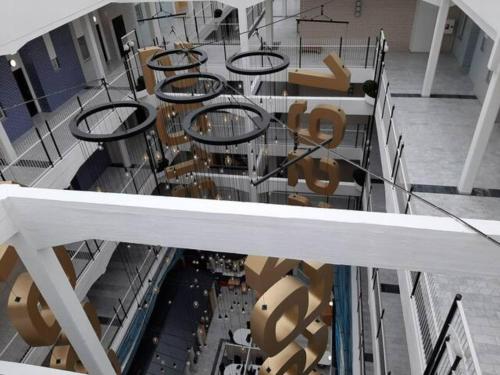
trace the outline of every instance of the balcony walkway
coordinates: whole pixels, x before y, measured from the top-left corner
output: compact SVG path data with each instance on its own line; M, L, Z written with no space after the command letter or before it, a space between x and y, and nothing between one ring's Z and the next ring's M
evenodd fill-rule
M396 107L395 118L403 136L405 157L408 174L417 194L456 215L465 218L498 220L500 213L500 175L498 168L500 164L500 125L495 127L477 177L473 195L458 195L456 188L482 105L475 96L471 80L461 69L452 55L441 55L433 92L433 98L414 97L421 87L427 60L427 54L388 53L386 64L394 103ZM500 279L489 277L480 278L454 274L428 274L437 299L440 316L445 317L457 292L463 295L463 304L483 375L491 375L500 373L500 283ZM416 200L412 200L415 214L441 216L440 212Z

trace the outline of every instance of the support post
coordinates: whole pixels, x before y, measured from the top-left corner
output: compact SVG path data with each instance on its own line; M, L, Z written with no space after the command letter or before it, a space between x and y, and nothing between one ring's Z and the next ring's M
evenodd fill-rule
M36 285L55 316L63 331L66 335L89 374L94 375L105 375L114 374L115 372L100 341L95 332L81 304L52 248L37 249L26 237L19 233L13 237L12 243L16 248L19 256Z
M162 39L162 35L159 23L161 21L157 20L152 20L151 25L152 30L151 30L153 38L154 39L156 38L159 43ZM150 2L146 5L148 8L150 17L154 17L156 14L155 2Z
M472 140L462 172L458 185L458 192L465 194L470 194L472 190L481 162L483 158L493 129L495 124L496 117L500 109L500 68L493 72L491 79L483 104Z
M98 44L97 44L89 15L83 17L84 24L86 33L88 36L88 44L90 52L93 57L92 59L97 78L97 79L101 79L105 78L105 69L100 56Z
M17 158L17 155L15 150L9 138L1 121L0 122L0 150L6 160L6 162L10 164L11 163Z
M446 21L448 16L450 5L450 0L441 0L441 4L439 7L433 38L430 51L425 75L422 90L421 97L430 97L435 76L440 53L445 29Z
M273 0L265 0L265 24L268 25L265 29L266 31L266 41L268 45L272 47L274 42L274 28L272 24L273 20Z

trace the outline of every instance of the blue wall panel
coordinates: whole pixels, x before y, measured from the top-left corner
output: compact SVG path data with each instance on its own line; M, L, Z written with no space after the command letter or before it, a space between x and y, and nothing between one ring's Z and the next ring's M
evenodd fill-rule
M48 96L40 102L43 112L48 112L53 111L85 87L85 80L72 39L69 27L65 25L57 29L53 30L50 34L60 65L60 69L56 70L53 67L46 48L42 38L40 37L31 41L20 50L20 54L24 63L37 96Z
M0 56L0 105L4 108L9 108L5 110L7 118L2 121L5 130L11 141L15 140L32 127L32 119L25 105L17 105L23 102L23 98L13 75L8 61L4 56Z

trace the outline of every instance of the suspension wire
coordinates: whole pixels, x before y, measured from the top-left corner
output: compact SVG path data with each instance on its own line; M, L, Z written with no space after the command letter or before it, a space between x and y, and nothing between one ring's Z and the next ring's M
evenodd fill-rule
M333 149L329 149L326 151L330 152L341 160L361 170L370 176L383 181L400 190L413 197L462 224L474 232L480 235L500 248L500 242L471 224L465 220L443 208L440 207L421 196L392 181L389 179L370 171L366 168L348 159ZM331 0L323 3L317 6L309 8L305 10L284 18L259 27L256 30L270 26L282 21L295 17L298 15L323 7L322 6L335 2ZM241 96L253 104L258 105L256 102L251 99L244 93L240 93L227 83L223 83L225 87L230 89L235 94L230 94L232 98ZM285 124L273 114L270 114L271 118L278 123L282 125L282 127L287 128L287 125ZM199 44L203 46L216 44L214 42L210 42L205 44ZM315 142L307 141L314 146L321 146ZM188 51L194 50L196 47L185 48ZM249 33L249 31L239 33L239 35L244 35ZM173 30L174 35L181 41L174 29Z
M333 149L327 149L328 152L332 152L335 156L353 166L361 170L370 176L383 181L391 185L392 186L401 190L410 196L415 198L421 201L444 214L452 218L496 245L500 247L500 241L498 241L492 237L456 215L420 196L391 180L375 173L348 159ZM273 114L270 114L271 117L285 128L288 126L285 124ZM315 146L322 147L315 142L308 140L307 141ZM241 95L252 103L258 105L253 101L244 95ZM226 84L231 90L235 91L232 87Z
M289 16L286 16L276 21L273 21L269 23L255 28L255 30L249 30L242 32L238 33L238 37L243 35L248 34L251 32L258 32L259 29L262 29L287 20L308 12L321 8L328 4L332 3L336 0L330 0L318 5L296 13ZM199 46L203 46L212 45L218 43L218 41L212 41L214 42L204 43L205 44L199 43ZM188 50L192 50L198 47L190 47L192 48L188 48Z

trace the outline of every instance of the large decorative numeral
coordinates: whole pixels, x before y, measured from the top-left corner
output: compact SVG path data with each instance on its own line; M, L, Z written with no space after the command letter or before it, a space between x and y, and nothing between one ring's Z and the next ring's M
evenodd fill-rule
M165 169L165 172L167 179L176 179L184 175L202 170L207 168L212 165L213 160L211 155L207 152L203 150L193 146L193 159L178 163L170 166Z
M31 346L42 346L55 345L51 357L51 367L83 373L87 373L70 344L68 339L61 328L56 319L28 272L23 272L17 278L13 285L9 295L7 313L13 325L17 330L20 336ZM15 266L18 257L14 247L2 245L0 249L0 281L6 281L10 273ZM77 277L71 260L64 246L55 246L53 250L67 277L72 287L76 285ZM101 337L101 326L96 311L89 301L83 303L83 308L98 337ZM117 374L121 374L121 368L115 353L110 349L108 356Z
M22 338L31 346L42 346L51 345L56 341L61 329L52 312L46 303L34 282L29 274L25 272L18 276L12 288L8 301L8 315L12 323ZM76 275L71 260L63 246L54 247L54 251L69 280L73 288L76 283Z
M176 186L172 191L172 196L176 197L180 197L201 198L206 197L211 199L215 199L217 193L216 190L216 186L213 180L209 179L202 179L188 186Z
M17 254L15 250L12 246L0 245L0 282L5 282L14 268L17 262L18 258Z
M157 115L156 126L160 140L167 146L172 146L184 144L190 142L190 139L185 134L183 130L181 130L171 133L167 131L168 124L177 114L181 114L202 107L203 103L194 103L190 104L177 104L173 105L167 104L160 106L157 110ZM205 133L208 129L208 119L204 116L200 116L197 120L197 125L199 130Z
M307 129L300 129L300 116L307 110L307 101L295 101L290 107L288 117L288 128L298 135L299 139L302 143L315 145L324 142L330 138L334 139L324 147L335 148L340 144L344 137L346 125L346 114L342 109L334 105L318 105L310 113ZM332 133L325 133L320 131L320 124L322 120L328 120L332 125Z
M331 52L323 61L330 70L332 74L328 74L314 71L299 69L289 72L288 81L294 84L325 89L342 91L346 91L350 88L351 73L344 65L342 61L336 53Z
M333 194L339 185L340 177L340 172L338 163L332 159L322 158L318 160L313 159L312 157L307 156L288 167L288 185L295 186L299 183L299 172L302 172L307 185L310 190L318 194L328 196ZM303 151L297 150L289 153L288 158L290 160L296 159L302 155ZM327 179L323 182L320 172L326 175Z
M327 347L328 335L328 327L318 318L328 305L333 279L333 271L331 266L315 262L302 262L304 272L309 279L309 287L288 273L301 263L295 260L271 258L267 257L248 256L245 265L247 283L255 290L259 298L252 312L251 317L252 336L255 343L269 356L264 363L260 370L260 375L307 374L317 365ZM294 340L301 334L308 338L308 344L306 348L302 348Z

